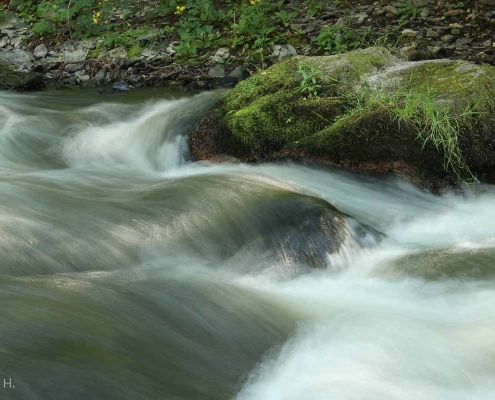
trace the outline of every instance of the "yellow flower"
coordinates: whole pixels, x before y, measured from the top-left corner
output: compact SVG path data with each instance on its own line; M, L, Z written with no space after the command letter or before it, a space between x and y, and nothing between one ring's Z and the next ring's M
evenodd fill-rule
M253 5L258 4L256 3L261 3L261 0L249 0L250 4Z
M177 10L173 13L176 15L178 15L184 12L186 8L185 6L177 6L176 9Z

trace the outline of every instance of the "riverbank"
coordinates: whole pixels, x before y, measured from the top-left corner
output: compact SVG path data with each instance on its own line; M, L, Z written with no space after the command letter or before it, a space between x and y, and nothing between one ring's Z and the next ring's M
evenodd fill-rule
M407 60L419 60L444 58L459 59L495 64L494 34L495 14L493 0L468 1L456 3L412 0L408 2L348 2L286 1L279 5L269 1L250 4L222 2L198 24L193 6L173 12L158 8L160 3L148 2L138 11L125 13L116 6L108 10L108 23L113 25L113 32L103 31L82 41L67 20L44 16L49 27L39 33L40 20L34 15L28 19L25 14L5 13L0 20L0 60L15 66L19 70L39 73L46 85L57 87L88 87L103 86L122 81L129 87L158 86L178 86L190 90L234 85L249 75L294 55L330 55L375 45L385 46L395 55ZM252 27L241 23L250 16L259 18ZM221 19L213 12L224 13Z

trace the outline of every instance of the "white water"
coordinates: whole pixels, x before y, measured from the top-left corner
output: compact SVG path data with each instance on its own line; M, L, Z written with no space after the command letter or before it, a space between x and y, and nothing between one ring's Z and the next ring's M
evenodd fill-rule
M45 99L0 93L0 304L3 326L0 330L0 374L19 382L20 391L0 393L19 399L87 398L164 399L349 400L492 400L495 392L495 190L484 184L465 194L447 193L438 198L397 179L376 179L325 168L289 164L243 165L211 165L187 161L185 133L221 93L211 93L189 99L152 101L145 104L75 104L70 110L44 106ZM344 221L337 235L320 230L321 213L330 212L335 224ZM328 203L348 216L335 216ZM322 259L326 269L314 269Z

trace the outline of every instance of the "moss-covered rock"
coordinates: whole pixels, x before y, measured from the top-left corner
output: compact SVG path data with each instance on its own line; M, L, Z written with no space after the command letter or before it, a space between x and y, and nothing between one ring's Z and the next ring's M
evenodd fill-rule
M15 89L16 90L38 90L43 86L43 82L40 74L32 72L17 71L13 65L0 61L0 89L5 90Z
M192 143L199 142L197 136L210 136L216 153L228 153L246 160L257 160L265 158L306 157L345 165L375 162L396 162L422 169L438 176L445 176L445 168L458 179L472 178L472 172L480 177L495 170L495 68L487 65L476 65L465 61L441 60L406 62L396 59L384 48L370 48L340 55L323 57L293 57L249 78L228 93L209 118L194 133ZM318 98L305 98L300 89L302 77L298 69L302 61L318 71ZM198 154L197 149L192 148L192 155Z

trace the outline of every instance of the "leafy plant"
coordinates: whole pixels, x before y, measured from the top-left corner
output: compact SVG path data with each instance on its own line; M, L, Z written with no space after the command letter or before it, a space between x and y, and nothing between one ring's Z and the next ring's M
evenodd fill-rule
M352 50L362 46L366 44L370 33L369 29L363 36L357 35L354 31L343 26L333 26L322 29L316 41L319 53L330 54L337 54Z
M399 17L399 25L403 25L411 20L417 19L416 18L418 14L418 8L411 0L407 0L407 1L399 3L397 6L397 9Z
M308 14L312 17L316 16L317 15L323 11L323 8L324 2L320 0L309 0L308 3Z
M301 61L298 65L297 73L301 75L302 79L298 90L303 93L309 98L318 98L318 89L322 88L318 83L318 78L321 76L322 72L318 70L312 65L308 63Z

